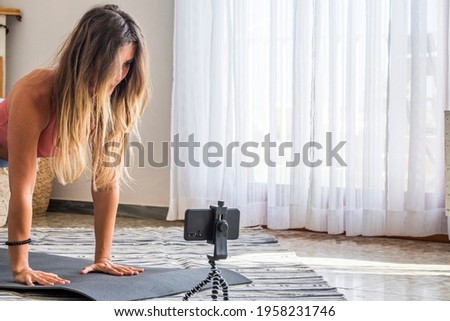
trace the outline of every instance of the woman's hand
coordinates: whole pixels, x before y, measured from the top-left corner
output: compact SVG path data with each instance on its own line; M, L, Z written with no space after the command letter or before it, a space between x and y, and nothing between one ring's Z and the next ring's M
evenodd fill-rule
M14 274L14 279L16 282L25 284L29 286L34 286L35 284L44 285L69 284L71 281L60 278L58 275L41 271L35 271L28 267Z
M137 275L143 272L144 269L124 266L112 263L109 259L105 259L101 260L98 260L94 263L84 268L81 272L81 274L87 274L92 272L96 272L114 275L117 276L128 276Z

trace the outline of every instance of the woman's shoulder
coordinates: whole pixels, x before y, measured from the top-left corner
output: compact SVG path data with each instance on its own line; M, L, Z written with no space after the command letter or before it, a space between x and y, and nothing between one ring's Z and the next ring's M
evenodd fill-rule
M51 105L54 82L54 71L47 69L37 69L24 76L16 82L7 97L8 101L8 109L10 110L19 107L22 109L27 110L32 114L36 112L44 116L44 119L48 119L51 111Z
M13 88L12 93L15 91L21 91L21 94L39 96L43 98L42 96L46 96L51 95L53 89L54 81L54 71L50 69L36 69L26 75L17 81Z
M53 92L54 80L54 71L50 69L36 69L31 72L20 79L15 83L11 91L8 95L9 101L14 100L26 100L28 104L35 102L40 105L47 102L51 102L51 96Z

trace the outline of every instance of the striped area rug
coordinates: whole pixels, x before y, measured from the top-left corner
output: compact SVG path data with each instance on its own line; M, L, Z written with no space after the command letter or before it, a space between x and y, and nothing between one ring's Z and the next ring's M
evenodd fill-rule
M240 231L239 239L228 241L228 259L218 261L216 266L234 270L252 280L252 284L234 286L230 287L230 300L300 300L331 301L345 300L344 296L326 282L309 267L303 264L298 256L284 248L272 237L259 228L251 229L245 228ZM209 267L206 255L213 253L213 246L204 242L188 242L183 239L183 229L179 227L169 227L159 228L146 227L142 228L124 228L116 229L113 248L113 258L115 262L133 266L175 268L184 268ZM42 252L79 258L92 259L94 251L94 235L92 229L54 228L36 228L32 230L33 243L30 247L30 251ZM83 299L77 295L63 293L17 292L0 290L0 300L72 300ZM193 296L191 300L209 300L210 290L206 290ZM180 300L184 295L180 294L155 300ZM0 228L0 240L6 239L7 232L5 228Z

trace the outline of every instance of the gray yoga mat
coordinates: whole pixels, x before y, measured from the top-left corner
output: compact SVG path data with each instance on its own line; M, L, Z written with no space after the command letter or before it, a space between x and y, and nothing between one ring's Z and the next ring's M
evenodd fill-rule
M0 249L0 289L7 289L25 291L45 291L49 293L59 291L66 291L79 294L91 300L106 301L122 301L139 300L163 297L186 292L205 278L209 272L209 268L181 269L153 268L145 268L144 272L135 276L120 277L97 273L85 275L80 274L81 269L92 262L91 261L63 256L30 252L29 258L30 264L35 270L42 270L57 274L61 277L71 281L69 285L39 286L31 287L13 282L8 265L8 255L6 249ZM247 284L252 282L240 274L227 269L220 269L223 276L229 285Z

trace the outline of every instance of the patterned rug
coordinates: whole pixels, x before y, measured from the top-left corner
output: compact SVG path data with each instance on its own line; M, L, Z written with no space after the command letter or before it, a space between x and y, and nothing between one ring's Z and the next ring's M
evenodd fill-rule
M344 296L326 282L310 268L302 263L299 257L284 248L271 236L266 234L263 229L258 228L252 229L241 229L239 239L228 241L228 258L217 262L217 268L226 268L237 272L252 280L252 284L231 286L230 291L230 300L313 300L317 301L334 300L345 300ZM188 242L183 239L182 227L146 228L124 228L116 229L113 248L113 258L115 262L133 266L175 268L186 268L209 267L206 255L213 253L213 246L204 242ZM92 229L44 228L34 228L32 232L33 244L29 247L31 251L88 259L92 259L94 250L94 235ZM36 291L19 292L0 290L0 300L79 300L83 298L74 294L58 293L44 293ZM210 300L210 290L206 290L193 296L191 300ZM155 300L180 300L184 295L180 294ZM0 228L0 240L5 240L7 233L6 228Z

